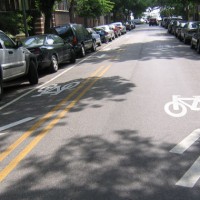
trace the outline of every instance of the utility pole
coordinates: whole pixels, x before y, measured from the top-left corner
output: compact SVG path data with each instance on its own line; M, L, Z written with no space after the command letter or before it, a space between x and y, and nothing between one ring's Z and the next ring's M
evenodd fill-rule
M23 18L25 33L26 37L28 37L29 36L28 31L26 19L26 12L25 8L26 10L25 5L25 0L22 0L22 6L23 14Z

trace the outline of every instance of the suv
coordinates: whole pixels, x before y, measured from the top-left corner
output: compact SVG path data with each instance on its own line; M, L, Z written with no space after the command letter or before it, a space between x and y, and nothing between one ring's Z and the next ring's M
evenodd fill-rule
M58 35L66 41L70 43L71 43L75 50L76 54L82 57L84 57L87 51L89 50L93 52L96 51L96 43L92 36L92 34L88 32L88 31L83 25L79 24L69 24L71 23L63 25L54 27L51 28L51 33Z
M34 54L33 54L26 49L27 48L20 47L10 38L4 33L5 32L0 31L0 99L2 98L3 90L3 83L6 82L25 76L27 77L31 85L32 84L37 84L38 82L38 75L37 66L38 68L37 60Z
M149 21L149 26L153 26L154 25L158 26L158 22L156 18L150 18Z

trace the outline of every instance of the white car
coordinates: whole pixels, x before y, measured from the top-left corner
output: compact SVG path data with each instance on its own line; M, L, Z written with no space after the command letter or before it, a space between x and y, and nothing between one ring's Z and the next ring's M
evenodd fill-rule
M37 68L38 66L36 56L26 49L27 48L20 47L10 38L4 33L5 32L0 31L0 99L2 98L3 90L3 83L6 82L19 78L23 76L26 76L31 84L37 84L38 82L38 73Z
M99 29L103 29L108 35L109 41L113 41L111 40L115 39L115 35L113 30L107 25L103 25L95 27L95 28Z

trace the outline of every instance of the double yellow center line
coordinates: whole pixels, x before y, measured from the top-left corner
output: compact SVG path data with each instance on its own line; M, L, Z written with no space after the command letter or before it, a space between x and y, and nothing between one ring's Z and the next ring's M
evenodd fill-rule
M24 159L27 154L41 141L43 137L47 135L52 128L69 112L71 108L73 108L76 104L92 87L108 70L111 66L110 66L105 67L103 66L99 68L93 73L84 81L71 93L58 104L49 112L38 121L27 131L3 152L0 155L0 162L2 161L10 154L23 142L31 135L42 125L56 113L57 111L77 94L78 94L62 111L46 126L44 128L41 132L37 134L23 150L12 160L11 160L9 164L5 166L5 168L0 171L0 182L2 182L9 174L20 162L20 161ZM80 90L83 89L82 91Z

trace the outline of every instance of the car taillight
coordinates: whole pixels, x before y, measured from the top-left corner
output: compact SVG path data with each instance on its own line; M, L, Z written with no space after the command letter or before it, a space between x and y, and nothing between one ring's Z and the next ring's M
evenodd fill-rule
M77 45L78 41L77 43L77 38L75 37L73 37L72 43L73 45Z

